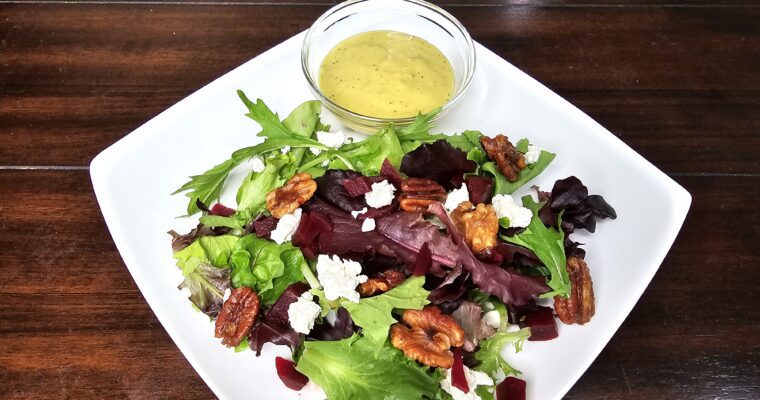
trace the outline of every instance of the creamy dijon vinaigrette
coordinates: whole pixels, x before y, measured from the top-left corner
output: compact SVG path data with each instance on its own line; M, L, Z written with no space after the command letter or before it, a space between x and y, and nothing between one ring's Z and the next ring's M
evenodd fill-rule
M378 118L402 118L428 112L446 103L452 95L454 87L454 74L450 62L436 47L419 37L395 31L369 31L352 36L340 42L326 55L319 69L319 88L324 95L338 105L355 113Z

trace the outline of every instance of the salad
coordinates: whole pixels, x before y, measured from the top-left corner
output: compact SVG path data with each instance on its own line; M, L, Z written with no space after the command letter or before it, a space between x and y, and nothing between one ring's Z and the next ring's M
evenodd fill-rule
M198 226L185 235L171 231L174 256L185 280L178 287L189 294L189 301L215 323L215 335L227 347L259 354L266 343L291 347L292 359L277 358L275 367L285 386L297 391L308 391L326 399L525 399L525 382L500 354L509 344L519 351L524 341L550 340L558 336L556 318L566 324L585 324L595 315L593 287L583 248L569 237L577 228L595 232L597 219L616 218L615 210L599 195L594 195L574 176L557 181L549 192L533 186L533 194L518 199L510 196L549 167L556 155L523 138L513 144L504 134L492 138L474 130L451 135L432 133L432 120L437 111L419 115L413 123L400 129L390 125L365 139L355 141L320 121L321 102L307 100L282 120L260 100L254 102L238 91L250 117L261 126L261 143L235 151L230 159L191 179L176 191L188 197L187 215L201 214ZM218 203L229 173L237 167L249 171L237 191L236 209Z

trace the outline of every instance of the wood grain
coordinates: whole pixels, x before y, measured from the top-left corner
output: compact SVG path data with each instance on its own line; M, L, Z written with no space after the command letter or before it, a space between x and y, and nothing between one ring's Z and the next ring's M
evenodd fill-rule
M0 399L208 399L214 397L168 337L138 291L109 236L93 194L86 167L95 154L168 107L222 74L309 26L332 1L107 1L33 1L0 2L0 321ZM760 209L756 206L760 175L760 8L756 1L724 0L448 0L440 2L468 27L474 38L568 99L686 187L695 199L680 237L637 306L597 360L568 394L567 399L760 399L760 359L757 332L760 327L756 282L760 281Z
M677 174L714 172L756 174L760 147L760 82L756 77L760 52L760 36L753 27L760 18L760 8L534 8L452 7L452 11L466 24L475 38L580 107L666 172ZM87 165L95 154L166 108L245 61L309 26L325 7L126 5L37 4L0 7L0 31L6 32L1 42L4 55L0 73L0 165ZM670 152L672 146L684 147L684 151Z

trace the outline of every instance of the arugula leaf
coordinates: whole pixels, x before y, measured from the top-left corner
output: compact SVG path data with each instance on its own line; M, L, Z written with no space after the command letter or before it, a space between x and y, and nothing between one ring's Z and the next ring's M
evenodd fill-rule
M466 152L468 152L473 149L478 149L482 151L482 148L480 142L480 138L482 137L482 133L478 131L471 130L467 130L457 134L445 137L446 141L453 146L458 148Z
M538 215L543 203L536 203L529 194L522 198L523 206L530 209L533 215L530 223L523 233L512 236L501 236L505 241L531 249L550 271L551 275L547 284L553 290L540 296L544 298L556 295L568 296L570 292L570 282L566 266L566 257L564 247L564 233L561 229L547 228L543 223ZM561 226L559 220L557 226Z
M433 128L432 120L441 112L441 106L424 114L420 113L416 116L414 121L410 124L397 130L398 139L404 141L413 140L425 140L432 136L429 131Z
M427 299L429 292L423 288L424 282L424 277L414 277L408 279L401 285L381 295L362 299L357 304L347 300L342 301L341 305L348 310L355 324L363 328L363 336L377 345L382 345L386 339L391 325L397 322L391 314L394 309L412 309L419 310L429 303Z
M354 399L373 400L437 398L441 390L439 384L441 378L440 373L429 374L426 367L422 367L406 357L397 349L387 344L383 345L378 351L375 343L355 335L349 338L338 341L305 341L303 353L298 362L296 368L321 387L331 400L349 400Z
M233 287L247 286L255 289L260 296L262 304L268 305L273 304L286 288L292 283L305 281L301 268L305 261L299 249L288 243L284 243L280 245L268 240L259 238L254 235L245 235L237 242L230 258L230 264L232 268L231 281Z
M229 160L217 165L200 175L191 176L189 181L172 194L184 192L189 199L187 210L188 215L192 215L200 211L197 206L197 199L206 204L210 204L219 198L227 178L233 169L246 160L258 155L281 149L287 146L296 149L311 147L327 150L325 146L310 138L314 129L325 127L319 120L317 115L321 110L321 105L314 101L305 102L295 109L284 122L279 121L277 114L273 113L260 99L255 103L251 102L242 91L238 90L238 95L249 110L246 115L260 124L263 130L256 135L266 139L263 143L253 146L243 148L234 152ZM296 153L298 164L303 155L303 151ZM305 132L309 129L313 129L307 136Z
M511 194L543 172L554 159L556 154L542 150L538 160L534 163L521 170L517 181L513 183L507 180L498 169L494 162L487 162L481 166L481 169L491 174L495 179L495 194Z
M523 328L518 331L512 332L498 332L491 337L480 342L480 347L474 356L480 363L475 369L489 374L492 378L497 379L500 370L506 375L518 375L520 372L509 365L504 359L501 354L502 349L508 344L513 344L517 352L521 351L522 343L530 336L530 328Z

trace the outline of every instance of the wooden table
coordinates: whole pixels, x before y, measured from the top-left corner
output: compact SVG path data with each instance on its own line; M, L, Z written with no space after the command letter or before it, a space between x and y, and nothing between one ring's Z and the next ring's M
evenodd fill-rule
M2 2L0 14L0 399L123 399L165 398L206 399L214 396L175 347L137 290L110 238L91 189L87 166L94 155L160 112L227 71L304 29L328 7L327 2L191 1L30 1ZM597 360L566 397L572 399L760 399L760 291L760 6L753 0L637 0L634 5L622 0L530 0L465 2L452 0L441 3L467 26L473 37L578 106L689 190L695 199L682 233L638 305Z

